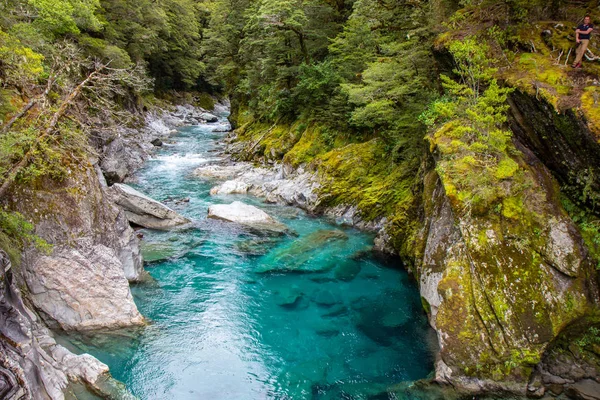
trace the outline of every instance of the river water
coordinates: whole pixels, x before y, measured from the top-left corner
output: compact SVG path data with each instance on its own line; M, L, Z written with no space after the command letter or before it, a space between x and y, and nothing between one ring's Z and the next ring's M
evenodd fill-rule
M132 292L140 311L150 322L147 327L131 332L118 332L71 340L77 351L90 353L109 365L113 376L124 383L132 393L142 399L237 399L332 399L403 398L386 392L390 386L427 377L433 369L435 339L422 309L416 282L394 263L385 263L371 255L373 236L321 218L311 217L292 207L265 204L259 199L243 195L211 196L208 192L215 183L191 175L195 167L220 161L220 141L226 133L213 132L218 123L181 128L178 135L138 172L135 187L152 197L162 201L194 221L194 228L182 231L161 232L143 231L145 254L148 260L158 259L145 265L154 281L132 286ZM247 231L228 223L206 219L208 205L235 201L256 205L288 226L293 234L275 237ZM303 269L302 273L284 271L289 266ZM189 202L176 202L182 198L189 198Z

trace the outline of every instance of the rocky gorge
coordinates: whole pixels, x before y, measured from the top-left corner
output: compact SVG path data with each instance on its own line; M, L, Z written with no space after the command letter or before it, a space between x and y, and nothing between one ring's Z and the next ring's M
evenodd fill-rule
M433 0L249 1L7 0L0 5L0 395L11 399L162 398L412 399L523 398L600 400L600 173L600 134L598 45L594 31L582 64L567 67L577 52L582 18L600 19L598 3L578 0Z
M35 234L51 245L51 250L31 248L24 253L18 266L12 266L7 254L2 252L4 321L2 334L8 339L4 360L10 368L3 370L2 398L62 399L90 389L103 397L128 398L127 390L112 381L108 373L108 367L89 355L76 356L56 342L47 327L68 331L95 332L144 325L144 320L133 300L128 284L146 280L148 276L144 269L139 239L129 223L152 228L165 229L189 222L167 207L124 185L115 184L109 187L106 180L123 181L151 155L154 147L150 142L158 139L167 140L175 127L197 122L193 117L213 119L212 115L189 106L179 106L173 111L160 111L160 115L147 113L145 128L122 131L100 148L100 154L72 171L70 178L58 185L54 184L43 188L13 191L8 200L20 213L35 221Z

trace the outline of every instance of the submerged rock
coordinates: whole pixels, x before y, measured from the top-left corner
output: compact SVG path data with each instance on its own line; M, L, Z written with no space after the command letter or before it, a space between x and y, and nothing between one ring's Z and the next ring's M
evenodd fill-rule
M135 224L146 228L163 230L168 229L191 222L168 207L136 190L127 185L121 184L114 184L109 190L113 201L124 209L128 220Z
M141 251L145 262L153 262L162 261L172 257L178 252L173 245L166 243L153 243L141 242Z
M320 272L332 269L338 260L321 260L318 262L309 262L323 252L327 254L334 253L336 249L335 245L348 240L348 236L342 231L338 230L319 230L296 240L284 248L280 249L268 258L256 269L258 273L283 271L304 272Z
M263 211L254 206L237 201L230 204L225 204L211 205L208 210L208 218L218 219L224 221L236 223L256 229L278 232L284 233L288 228Z
M292 287L279 289L275 294L274 298L276 304L284 307L291 307L295 305L302 297L302 293L297 287L293 286Z
M324 289L320 289L314 293L313 297L313 301L317 304L323 306L328 307L332 306L341 302L338 296L334 295L331 291Z
M336 279L347 282L352 280L360 273L361 269L361 264L353 260L349 260L338 265L334 271L334 275Z
M238 242L236 244L237 249L241 252L251 255L263 255L267 253L271 247L277 243L276 238L268 237L259 237L257 238L249 239Z

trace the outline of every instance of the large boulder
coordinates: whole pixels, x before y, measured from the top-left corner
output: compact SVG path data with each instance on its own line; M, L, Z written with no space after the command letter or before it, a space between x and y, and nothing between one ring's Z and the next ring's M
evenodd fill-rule
M339 254L341 246L348 240L348 236L342 231L338 230L320 230L295 240L290 244L268 255L258 267L255 271L260 273L281 272L322 272L334 268L339 260L335 258L335 254Z
M217 219L236 223L253 228L262 229L270 231L283 232L287 230L286 226L267 214L267 213L254 206L243 203L238 200L230 204L225 204L211 205L208 210L208 218Z
M127 185L121 184L115 184L108 189L115 203L124 209L126 217L130 222L143 227L151 229L165 230L191 222L190 220L182 216L163 204L147 196L133 188Z
M562 209L551 176L540 163L531 158L522 164L524 173L531 181L527 196L523 196L523 212L514 217L510 214L478 214L465 212L445 190L443 182L434 170L426 176L424 197L426 217L423 240L424 245L422 262L417 267L422 298L429 312L431 324L439 335L440 355L436 368L436 379L473 391L502 390L525 393L531 372L561 331L585 315L590 308L594 294L591 265L580 234Z
M99 177L93 167L74 169L71 177L60 182L46 181L41 188L19 186L6 198L11 208L20 212L35 224L35 234L53 246L52 251L41 251L35 248L28 248L24 255L18 276L23 286L28 288L31 302L50 323L71 330L86 330L98 328L111 328L142 324L143 320L136 307L129 289L128 281L138 281L145 278L139 247L139 240L128 223L123 212L112 203L100 183Z
M218 121L218 117L212 114L208 113L201 113L200 116L201 119L209 123L219 122Z
M207 178L221 180L230 180L235 178L239 176L243 173L252 169L252 165L245 163L237 163L230 165L207 165L199 167L194 171L195 175L203 178Z
M121 264L114 250L99 244L94 245L90 243L89 247L80 249L64 248L56 248L51 255L38 257L30 263L24 275L30 292L29 296L35 306L57 323L63 330L86 330L104 328L116 328L143 324L143 318L136 308Z
M16 284L10 262L5 252L0 249L0 313L3 317L0 321L0 351L2 355L0 363L0 399L41 399L64 400L69 383L83 383L81 390L91 390L87 395L91 398L100 395L112 398L104 384L114 384L108 372L108 366L88 354L76 355L57 343L49 331L29 308L23 303L20 292ZM125 400L133 397L123 390L119 398Z

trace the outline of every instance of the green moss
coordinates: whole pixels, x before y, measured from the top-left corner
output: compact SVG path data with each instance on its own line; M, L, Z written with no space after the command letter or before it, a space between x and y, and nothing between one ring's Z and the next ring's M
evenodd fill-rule
M322 134L324 129L324 127L314 124L310 124L302 133L298 141L293 147L285 156L284 161L296 167L302 164L307 164L313 161L317 156L325 153L331 149L331 145L327 143ZM296 126L296 132L305 125L300 122Z
M207 110L214 110L214 101L212 97L206 93L202 93L198 96L197 101L197 105Z
M398 222L406 218L408 211L414 200L412 189L415 182L414 170L405 164L395 164L388 159L384 142L375 139L368 142L356 144L350 144L341 148L337 148L317 157L315 163L327 184L322 188L326 203L332 206L343 204L356 205L364 218L369 221L384 215Z
M600 97L600 90L596 87L589 87L585 89L585 90L581 98L581 107L588 122L589 129L595 134L597 140L600 140L600 107L599 103Z
M510 158L506 158L499 162L496 168L495 175L496 178L502 180L513 177L519 168L519 164Z
M524 214L523 202L521 198L515 197L509 197L502 200L502 215L508 218L513 219L517 219L521 218Z
M0 249L5 251L8 255L10 259L12 264L19 267L21 260L21 252L18 246L4 233L0 231Z
M421 296L421 302L423 309L427 314L431 314L431 307L429 303L425 298Z

